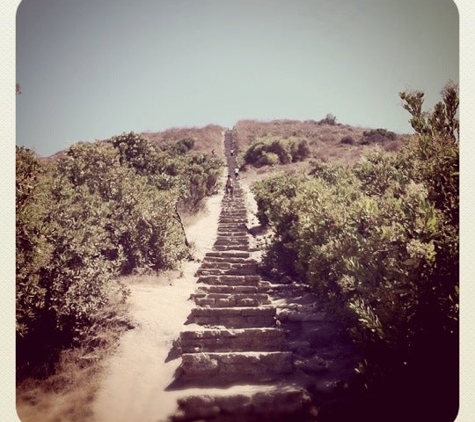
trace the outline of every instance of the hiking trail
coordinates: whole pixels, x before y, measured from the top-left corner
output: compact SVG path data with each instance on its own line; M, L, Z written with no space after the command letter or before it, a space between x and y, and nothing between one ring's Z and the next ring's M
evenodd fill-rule
M293 283L287 277L277 284L264 280L257 272L257 262L251 255L248 215L239 178L235 178L234 198L225 195L222 200L216 239L211 252L206 253L196 274L197 287L191 298L195 303L179 336L175 352L182 361L168 390L180 390L176 411L166 422L183 422L187 421L214 422L317 421L318 410L313 395L330 393L339 386L341 375L350 369L346 348L338 346L338 332L315 306L315 298L306 286ZM237 166L231 130L225 133L225 150L230 175ZM335 360L339 352L343 359Z
M260 232L255 214L256 207L246 179L239 177L235 181L233 199L221 193L208 199L206 212L196 223L187 229L188 238L195 244L197 260L185 264L182 274L166 280L153 278L130 286L132 293L130 299L135 328L123 334L118 350L105 363L104 374L93 408L95 422L319 422L320 403L332 401L353 371L357 355L337 323L326 316L319 308L317 299L308 286L285 277L277 282L264 279L258 272ZM231 148L236 152L231 129L224 133L224 150L227 161L227 175L235 176L236 154L231 155Z

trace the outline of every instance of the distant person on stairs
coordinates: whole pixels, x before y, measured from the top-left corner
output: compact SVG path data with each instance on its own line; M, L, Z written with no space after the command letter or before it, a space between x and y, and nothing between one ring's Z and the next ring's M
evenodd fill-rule
M238 178L239 174L239 169L237 166L234 170L234 174L236 179Z
M228 175L228 176L225 187L226 195L230 195L231 198L233 198L234 188L234 182L230 175Z

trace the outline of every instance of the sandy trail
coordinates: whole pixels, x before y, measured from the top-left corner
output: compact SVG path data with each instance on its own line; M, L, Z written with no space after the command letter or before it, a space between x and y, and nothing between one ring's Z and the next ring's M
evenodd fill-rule
M174 373L180 363L181 359L173 359L167 362L167 357L193 306L193 302L189 298L196 288L196 279L194 275L201 263L195 261L184 264L182 276L166 280L151 277L138 284L131 285L131 313L137 327L125 333L116 352L107 361L101 384L93 408L95 422L155 422L162 421L175 410L179 391L165 391L166 387L172 382ZM196 251L195 256L201 260L207 251L211 251L217 234L217 226L223 192L208 198L205 214L186 230L189 241L194 243Z

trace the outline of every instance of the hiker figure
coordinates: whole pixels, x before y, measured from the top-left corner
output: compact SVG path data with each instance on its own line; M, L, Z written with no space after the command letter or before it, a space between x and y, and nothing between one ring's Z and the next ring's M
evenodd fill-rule
M231 149L230 154L232 157L234 155L234 151L235 150Z
M238 178L239 174L239 169L237 166L234 170L234 174L236 179Z
M228 175L228 179L227 177L225 192L226 190L226 195L230 195L231 198L233 198L234 184L233 179L232 181L231 175Z
M212 149L211 153L214 157L215 153L215 151L216 150Z

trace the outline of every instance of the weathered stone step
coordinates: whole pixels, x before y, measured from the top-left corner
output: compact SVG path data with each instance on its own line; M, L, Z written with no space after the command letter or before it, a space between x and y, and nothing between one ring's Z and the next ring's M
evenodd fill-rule
M220 212L220 217L239 216L237 215L243 216L247 216L247 211L245 207L243 206L241 207L236 207L227 209L223 209L221 213Z
M247 214L237 214L231 215L233 214L229 214L225 215L221 215L218 220L218 224L223 223L230 223L245 222L247 218Z
M240 210L233 211L235 210L226 210L222 212L221 213L218 219L218 224L228 223L232 223L246 221L247 217L247 212L244 210L240 211ZM231 220L229 221L223 221L225 220Z
M249 247L248 245L216 245L212 247L215 248L213 249L220 251L225 251L238 250L247 251Z
M240 307L218 308L202 308L200 307L192 309L188 321L201 325L205 325L224 326L228 328L272 327L276 327L276 323L275 319L276 311L275 307L264 306L260 307Z
M193 299L198 306L221 307L229 307L236 306L238 307L266 305L270 303L269 295L264 293L231 294L222 293L196 293L191 295L191 299Z
M223 229L243 229L241 228L247 229L245 222L232 222L230 223L222 223L218 225L218 230Z
M196 271L196 276L209 276L214 275L218 276L225 275L250 275L255 274L255 267L245 264L230 264L230 268L201 268Z
M244 205L243 204L238 206L237 207L237 202L241 203L243 201L235 201L231 207L222 206L222 210L219 216L220 218L224 217L228 217L231 215L240 215L244 217L248 216L247 215L247 211Z
M212 422L291 422L315 422L317 413L313 407L311 397L307 390L293 385L284 385L280 384L276 386L261 386L258 391L252 387L233 386L227 389L218 388L214 389L207 389L178 399L178 411L171 417L169 422L189 422L193 421Z
M246 220L246 216L240 216L232 217L234 216L230 216L228 217L220 217L219 220L219 224L224 223L245 222Z
M244 352L202 353L184 353L182 356L182 362L180 367L181 373L181 378L185 380L199 380L201 385L216 385L216 382L224 382L233 383L242 381L265 382L278 379L284 375L292 373L293 369L293 357L292 352L278 352Z
M193 331L184 331L180 333L180 342L182 353L214 352L247 351L282 351L285 347L285 335L284 331L276 328L247 328L245 329L208 329Z
M226 243L236 243L241 242L248 243L249 239L247 235L236 235L232 236L218 235L215 244Z
M239 286L217 285L203 285L198 288L197 292L208 293L222 293L239 294L254 293L269 292L269 282L261 282L256 286L249 286L245 285Z
M257 267L257 263L252 261L242 262L231 262L223 260L224 261L213 261L211 262L207 261L203 261L199 269L218 269L222 270L237 269L235 270L241 269L250 271L253 275L256 271Z
M217 231L217 235L220 236L224 236L232 234L233 235L242 236L246 236L248 235L248 231L247 226L237 226L235 227L218 227Z
M218 263L222 262L237 263L257 263L255 259L247 257L245 258L238 257L220 256L205 256L202 262L205 263Z
M249 275L203 275L198 278L197 283L205 283L211 285L220 285L237 286L241 285L254 286L258 286L261 281L260 275Z
M215 251L211 252L207 252L205 256L205 258L210 257L216 257L223 258L227 257L236 258L246 258L250 257L250 253L248 252L239 252L241 251L231 252L224 251L222 252Z
M249 242L246 238L246 240L242 240L234 241L229 238L225 238L227 239L217 239L213 245L213 248L217 249L219 247L227 247L231 248L238 247L244 247L248 248L249 246Z
M247 237L248 233L247 229L231 230L225 229L227 230L218 230L218 236L223 236L242 237Z
M218 238L213 245L213 248L220 247L239 247L244 246L248 247L249 243L249 240L237 240L235 241L230 238L220 239Z

